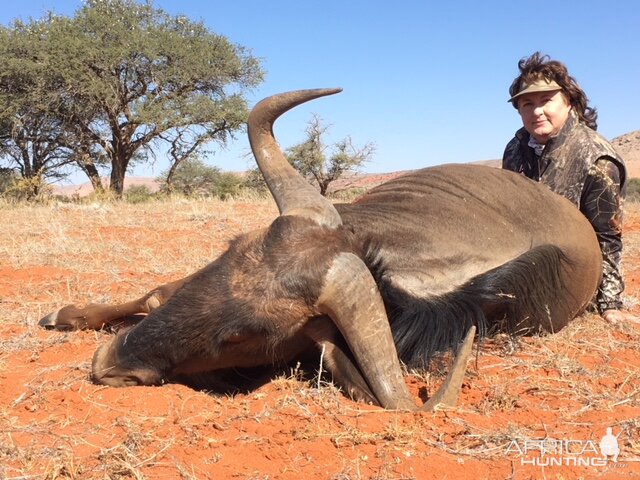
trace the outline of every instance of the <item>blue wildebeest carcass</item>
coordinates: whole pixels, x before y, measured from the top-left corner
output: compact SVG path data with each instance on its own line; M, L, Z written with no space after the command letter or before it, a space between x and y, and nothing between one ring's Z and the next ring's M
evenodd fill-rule
M448 165L417 170L378 186L350 204L333 204L323 197L289 165L274 138L272 126L281 114L301 103L340 90L302 90L268 97L253 108L247 124L253 153L281 213L268 228L240 235L219 258L191 276L154 289L139 299L120 305L67 306L40 320L42 326L60 328L100 328L131 314L148 313L141 321L95 351L91 375L95 382L112 386L157 385L176 378L227 369L286 363L305 353L322 350L325 370L332 374L334 382L353 398L389 408L416 409L402 375L401 361L409 365L423 365L433 352L461 346L444 386L422 407L455 403L476 327L480 334L500 329L515 333L559 330L585 309L592 298L600 280L601 254L592 226L572 204L543 186L512 172L478 165Z

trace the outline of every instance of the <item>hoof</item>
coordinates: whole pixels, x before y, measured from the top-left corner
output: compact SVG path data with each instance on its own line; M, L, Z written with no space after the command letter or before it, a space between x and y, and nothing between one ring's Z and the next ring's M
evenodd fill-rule
M56 327L57 311L48 315L47 315L41 319L38 323L39 326L49 330L55 329Z
M66 317L70 317L70 315L59 315L62 313L70 313L70 310L77 311L76 307L69 306L56 311L43 317L38 323L39 326L49 330L54 330L65 331L76 330L79 328L77 319L71 318L64 318Z

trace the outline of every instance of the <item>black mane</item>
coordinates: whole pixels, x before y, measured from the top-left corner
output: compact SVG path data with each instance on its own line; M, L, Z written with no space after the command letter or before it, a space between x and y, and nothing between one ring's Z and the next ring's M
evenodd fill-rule
M545 245L530 250L515 259L475 277L455 290L442 295L429 298L418 298L384 280L384 261L374 262L372 269L383 297L400 359L409 366L415 368L424 368L434 354L455 348L461 341L471 325L475 325L481 338L493 332L502 331L512 334L529 334L538 332L548 316L551 308L559 302L566 302L567 290L561 281L561 268L569 261L557 246ZM370 252L370 258L381 258L374 252Z

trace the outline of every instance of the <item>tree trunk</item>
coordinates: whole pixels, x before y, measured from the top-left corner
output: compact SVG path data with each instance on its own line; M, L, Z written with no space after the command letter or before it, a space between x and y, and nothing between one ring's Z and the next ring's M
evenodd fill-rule
M112 160L112 167L110 179L110 190L117 198L121 198L123 196L124 188L124 182L128 159L120 152L116 152Z
M327 196L327 192L329 187L330 181L321 181L323 182L318 182L320 190L320 194L324 197L325 197Z
M165 179L166 188L169 193L172 193L174 187L173 186L173 176L174 178L176 172L179 165L182 161L184 159L180 159L174 158L174 160L167 174L166 181Z
M104 187L100 178L99 173L96 167L90 159L84 159L77 162L78 165L88 177L95 193L104 193Z

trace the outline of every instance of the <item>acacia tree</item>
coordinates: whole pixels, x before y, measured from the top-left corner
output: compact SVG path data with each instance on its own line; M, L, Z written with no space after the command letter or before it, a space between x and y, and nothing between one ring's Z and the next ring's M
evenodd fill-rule
M148 3L140 4L132 0L87 0L72 18L51 15L39 23L39 35L46 38L46 47L40 52L38 61L45 65L44 72L56 80L55 94L59 101L54 112L66 134L65 147L73 150L73 160L90 176L97 176L98 168L103 165L110 170L110 188L117 196L122 194L126 172L133 162L146 160L152 152L162 149L163 143L179 137L181 150L188 151L191 145L201 146L212 141L224 144L246 121L248 110L244 96L247 90L259 84L263 76L258 60L250 55L247 50L208 30L205 25L182 16L172 16Z
M0 121L0 156L12 171L19 172L19 177L25 179L29 190L24 192L29 196L37 196L41 187L46 179L65 177L64 166L74 162L73 151L67 147L68 143L67 135L57 112L61 101L55 92L58 84L56 77L48 73L43 56L43 50L46 40L45 30L42 23L34 23L29 26L17 21L12 29L0 27Z
M326 196L330 184L342 176L345 172L354 170L363 165L373 155L375 148L372 143L365 144L361 149L354 146L350 136L330 146L324 144L323 137L329 126L323 126L321 120L317 115L313 115L306 129L307 139L301 143L287 149L285 155L291 165L313 184L317 185L322 195ZM329 147L333 149L329 157L326 153Z

